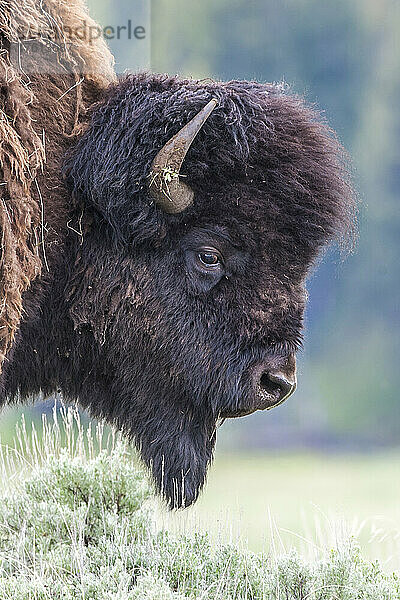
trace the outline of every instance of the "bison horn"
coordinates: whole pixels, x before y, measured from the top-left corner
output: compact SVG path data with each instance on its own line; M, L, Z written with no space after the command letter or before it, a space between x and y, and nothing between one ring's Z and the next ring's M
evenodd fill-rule
M159 152L153 161L149 177L150 179L149 189L157 205L161 207L164 211L170 214L177 214L183 211L193 203L194 192L190 188L190 187L180 180L180 170L187 153L193 141L207 119L218 103L217 99L212 99L200 112L175 135L171 138Z

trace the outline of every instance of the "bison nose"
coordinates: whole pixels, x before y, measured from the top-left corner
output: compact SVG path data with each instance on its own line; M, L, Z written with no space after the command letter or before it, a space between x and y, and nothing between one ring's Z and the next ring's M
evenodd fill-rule
M296 389L296 377L295 373L291 374L286 374L281 371L276 371L271 370L261 374L260 385L263 395L269 399L266 408L271 408L276 406L288 398Z

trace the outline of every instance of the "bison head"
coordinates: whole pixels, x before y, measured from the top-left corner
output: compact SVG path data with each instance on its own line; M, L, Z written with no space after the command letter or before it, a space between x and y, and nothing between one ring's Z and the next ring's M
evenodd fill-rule
M90 125L69 156L64 170L74 201L69 241L65 253L65 302L74 331L68 334L68 355L58 383L70 397L75 397L95 415L110 420L134 439L162 494L173 507L189 505L196 500L213 453L218 419L245 415L279 405L296 387L295 355L301 343L306 275L322 247L349 228L354 205L340 146L319 116L298 98L287 94L280 86L238 81L226 83L188 80L143 74L127 78L110 89L106 99L94 108Z

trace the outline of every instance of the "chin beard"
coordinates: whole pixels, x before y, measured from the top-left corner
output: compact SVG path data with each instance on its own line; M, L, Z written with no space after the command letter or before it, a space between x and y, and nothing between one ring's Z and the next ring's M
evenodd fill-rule
M216 419L209 414L194 414L186 408L186 412L170 407L168 411L160 412L152 419L143 424L143 430L139 432L134 432L135 444L143 460L149 469L158 491L171 509L176 509L188 507L196 501L205 482L208 468L212 460L216 439Z

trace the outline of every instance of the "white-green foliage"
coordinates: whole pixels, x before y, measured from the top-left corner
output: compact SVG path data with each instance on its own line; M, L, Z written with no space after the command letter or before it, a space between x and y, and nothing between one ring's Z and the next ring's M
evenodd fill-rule
M230 545L213 545L207 535L195 533L190 537L155 530L151 507L151 492L146 479L121 439L113 436L104 446L101 426L93 436L89 428L85 433L76 412L63 411L62 424L44 422L43 437L39 442L34 430L29 437L23 428L19 432L16 449L3 448L1 462L4 491L0 500L0 600L77 600L185 600L190 599L346 600L393 600L400 597L400 583L398 577L384 574L378 565L364 561L353 541L320 557L319 561L307 565L295 552L285 556L257 555Z

